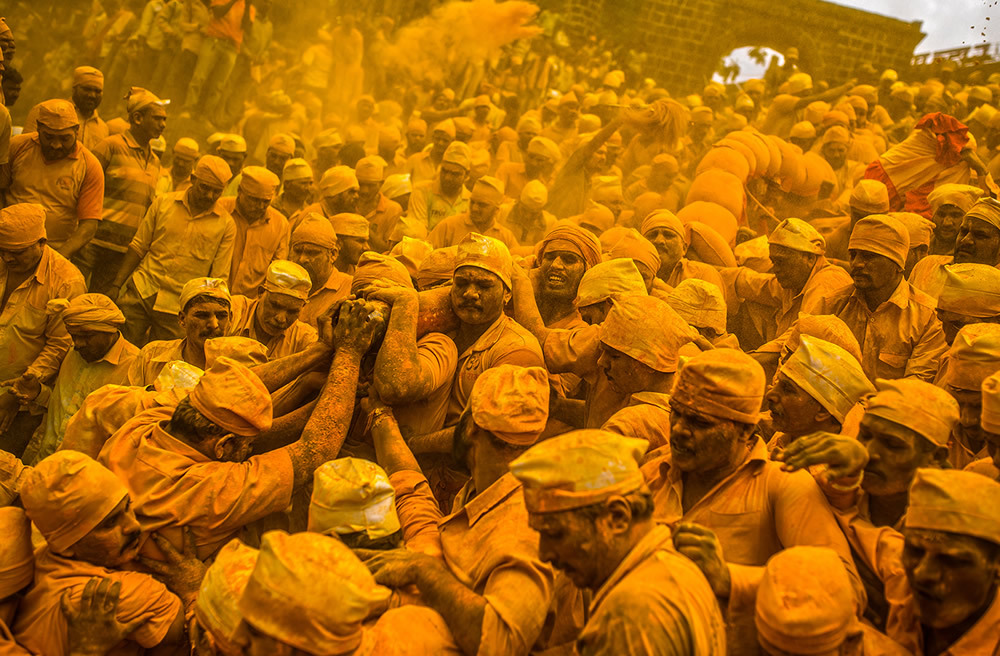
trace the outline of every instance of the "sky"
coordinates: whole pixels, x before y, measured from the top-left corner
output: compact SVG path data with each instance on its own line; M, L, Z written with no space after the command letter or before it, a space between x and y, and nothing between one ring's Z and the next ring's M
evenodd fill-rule
M907 21L922 20L922 32L927 35L916 47L915 54L927 53L986 42L993 43L1000 42L1000 0L831 0L838 4L849 6ZM737 81L758 77L763 74L763 69L742 52L748 49L735 50L732 58L742 67Z

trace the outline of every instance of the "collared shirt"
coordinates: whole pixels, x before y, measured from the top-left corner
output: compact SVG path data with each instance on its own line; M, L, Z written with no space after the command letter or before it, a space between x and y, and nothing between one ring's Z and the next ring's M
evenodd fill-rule
M58 376L49 396L47 412L44 425L44 435L35 461L40 460L55 452L59 446L66 431L66 426L72 416L78 411L89 394L106 384L122 384L126 382L128 371L139 350L119 334L118 339L101 359L93 363L85 361L75 349L71 349L61 365Z
M77 228L79 221L88 220L100 220L103 212L102 205L105 192L105 177L100 164L93 154L78 142L73 152L65 158L50 162L45 159L42 153L37 134L20 134L10 140L10 151L11 183L6 192L8 204L23 203L38 203L46 209L46 229L49 245L57 249L70 238Z
M862 368L869 380L913 377L932 382L938 370L938 361L947 349L941 325L935 313L935 302L925 294L915 289L905 280L901 280L891 297L872 312L853 285L846 286L823 299L818 314L834 314L844 321L858 340L862 353Z
M410 156L407 160L406 165L406 169L411 177L411 184L415 186L423 182L432 181L436 180L440 169L440 165L434 163L430 156L429 150L432 146L428 145L425 150Z
M27 373L34 373L42 383L51 383L55 379L62 361L72 344L63 322L47 308L48 301L56 299L72 299L86 291L86 286L82 275L70 262L46 245L35 272L10 293L6 304L0 312L0 348L5 355L0 361L0 380L6 381ZM6 266L0 261L0 298L6 293L7 277Z
M403 214L402 207L397 203L389 199L379 192L375 208L365 216L370 225L372 240L380 246L386 246L391 235L398 222L399 217Z
M539 559L537 534L530 529L520 484L509 472L477 495L469 481L456 496L451 514L442 517L425 477L418 472L402 471L393 474L390 479L396 491L401 525L406 543L439 543L442 558L454 576L476 594L484 597L487 603L478 654L526 654L535 646L554 647L570 639L576 632L565 630L567 621L572 622L570 609L554 608L559 578L553 569ZM582 605L582 596L577 593L567 606Z
M280 335L272 336L257 333L256 328L255 315L259 300L252 300L240 295L232 295L232 315L227 332L227 336L239 336L252 338L263 344L268 349L268 358L272 360L301 352L318 339L318 330L298 319Z
M669 529L658 526L640 540L618 565L611 575L595 593L589 609L589 619L577 641L577 652L582 656L613 654L621 656L671 655L722 656L727 653L725 622L711 587L697 566L673 548Z
M817 314L823 299L835 291L853 283L852 279L844 269L827 261L825 257L819 256L803 288L797 293L781 287L774 274L757 272L745 267L725 268L718 271L727 287L727 297L750 303L748 308L750 317L756 329L766 342L783 334L798 318L799 313Z
M140 386L132 386L109 384L97 389L86 396L79 410L69 418L59 450L75 450L96 459L108 438L128 421L140 413L159 408L163 413L162 419L169 419L177 402L177 396L171 392L160 392Z
M524 367L538 366L545 367L542 352L536 338L526 329L508 316L501 314L497 319L478 339L459 356L456 373L451 391L451 397L446 425L454 425L465 408L476 380L485 370L505 364L511 364Z
M291 501L294 481L294 469L287 448L253 456L244 462L215 461L163 430L166 422L136 421L128 423L107 441L99 456L98 460L121 478L130 492L138 521L145 532L166 530L164 535L178 546L182 542L180 527L192 527L199 557L203 559L213 554L245 526L269 514L287 509Z
M92 151L98 144L109 136L109 129L104 121L100 117L96 109L90 117L83 117L77 107L76 112L80 123L78 131L78 141L83 144L85 148ZM38 104L29 111L24 123L22 134L37 133L37 126Z
M468 211L470 191L463 185L458 195L454 199L450 199L441 194L439 178L420 183L415 183L412 192L407 213L409 217L417 221L425 223L429 231L433 231L444 219Z
M125 252L147 210L153 201L160 168L159 158L152 151L142 147L129 130L121 134L110 136L95 147L93 153L104 169L105 181L103 219L93 240L93 244L118 252Z
M182 608L181 601L162 584L148 574L108 569L85 562L71 559L55 554L46 545L36 553L34 584L22 600L12 629L17 642L34 654L69 654L67 621L61 609L62 595L68 590L70 604L77 607L85 587L92 577L110 578L121 586L115 618L124 625L141 618L147 618L130 637L107 653L113 656L136 655L145 653L143 648L152 648L162 641Z
M727 289L719 273L715 267L705 263L691 260L687 258L681 258L678 263L664 282L671 287L675 288L684 280L693 278L702 280L716 285L726 295Z
M175 360L184 361L183 355L185 343L185 338L170 340L153 340L141 348L130 366L127 378L128 385L144 387L153 383L166 364Z
M627 406L615 413L601 428L624 436L641 438L649 441L648 452L670 444L670 410L669 405L670 395L666 393L644 391L632 395Z
M275 209L268 207L264 218L252 224L248 223L239 212L235 197L221 198L217 206L220 211L229 213L233 217L236 230L232 261L228 278L230 292L253 298L257 297L258 289L264 282L268 266L272 261L287 259L289 250L289 229L287 219Z
M717 484L687 510L683 508L683 472L671 466L669 448L652 455L642 469L654 498L654 519L673 528L681 522L702 524L716 533L729 567L734 594L741 595L741 588L755 585L762 575L764 565L771 556L785 548L802 545L830 547L839 555L852 579L861 588L848 543L827 500L811 474L806 471L790 473L782 471L781 464L769 460L766 445L759 438L737 469ZM752 615L733 619L730 647L736 653L756 653Z
M550 213L543 210L539 218L530 225L525 225L522 212L517 206L518 201L508 201L501 205L497 218L497 224L510 230L521 245L533 245L540 241L557 224L557 219Z
M915 264L908 279L911 285L936 300L940 295L947 277L944 267L953 263L954 257L950 255L927 255Z
M233 247L237 230L233 218L217 205L195 216L191 212L187 192L175 192L155 199L128 247L142 258L131 278L142 299L156 294L154 310L175 314L180 311L179 300L181 290L185 282L195 277L210 277L228 280L233 256Z
M324 314L335 301L349 296L353 277L334 269L324 285L315 291L311 291L305 305L300 313L299 321L306 323L313 327L318 329L318 318Z
M510 249L518 248L520 244L511 230L494 221L490 227L485 230L475 225L466 211L442 220L430 233L427 240L435 249L458 245L469 233L476 232L497 239L505 244Z

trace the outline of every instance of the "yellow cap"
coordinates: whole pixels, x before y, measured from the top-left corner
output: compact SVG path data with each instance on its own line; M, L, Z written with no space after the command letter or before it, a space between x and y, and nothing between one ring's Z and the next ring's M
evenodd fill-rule
M857 183L851 193L849 203L851 208L870 213L884 213L890 210L888 190L884 183L874 180L863 179Z
M674 383L671 400L698 413L747 424L757 424L765 389L765 374L760 364L747 354L733 349L721 348L702 352L690 358L679 370Z
M503 441L513 445L523 446L535 443L545 427L548 417L550 391L547 371L540 367L524 367L505 364L487 370L477 378L469 398L469 406L474 423L481 428L490 432Z
M363 532L372 540L392 535L401 529L395 506L395 493L386 473L380 466L367 460L347 457L326 462L314 472L313 489L308 514L308 530L327 535L345 535Z
M240 653L240 648L235 640L243 618L238 608L238 604L258 559L258 550L245 545L238 539L234 538L220 549L211 565L206 570L196 601L194 610L200 625L209 631L212 639L224 653Z
M490 176L481 176L475 183L471 192L470 199L477 201L487 203L498 208L504 199L504 184L497 178Z
M910 247L909 234L905 226L897 220L887 215L875 214L858 221L851 233L848 246L849 250L860 250L884 256L898 265L900 269L904 268Z
M561 152L558 146L555 142L548 138L539 136L531 139L527 149L529 153L539 155L547 158L553 162L558 162L561 158Z
M628 494L644 488L644 480L638 464L650 444L646 440L623 436L603 430L587 429L573 431L547 439L535 445L510 464L510 471L523 485L525 505L530 513L559 512L593 505L613 496Z
M937 186L928 194L927 199L933 214L943 205L953 205L966 212L972 207L974 203L982 197L983 192L981 188L969 185L950 183Z
M382 182L384 178L384 170L387 164L380 156L368 156L363 158L358 161L355 167L356 176L359 181L374 182Z
M617 258L603 262L592 267L585 272L578 287L575 304L578 308L601 302L617 294L626 295L642 295L647 293L644 281L642 277L631 258Z
M943 389L929 383L911 378L894 380L876 379L877 393L868 400L866 413L894 422L919 434L938 446L947 446L952 431L959 419L959 407L954 398Z
M548 201L548 191L544 184L538 180L532 180L525 184L519 198L521 204L531 210L538 211L543 209L546 205Z
M980 538L1000 545L1000 483L980 474L964 471L923 468L917 471L910 488L909 503L905 517L905 527L948 532Z
M511 280L513 269L513 261L506 244L496 239L473 232L468 234L458 246L454 266L454 270L464 266L476 267L490 272L498 276L508 289L512 287Z
M891 212L887 215L897 220L906 228L910 238L910 249L922 246L928 246L930 245L934 227L934 223L928 220L921 215L909 212Z
M849 352L834 344L808 335L802 335L798 347L787 361L780 367L780 373L785 375L823 406L838 422L843 423L848 413L864 395L874 392L875 388L865 375L858 361Z
M961 390L980 391L984 380L1000 369L1000 325L994 324L976 323L963 326L959 331L952 345L941 360L942 365L937 384Z
M303 300L307 300L312 284L308 272L299 265L287 260L275 260L268 266L264 284L265 290L275 293L288 295Z
M321 178L317 186L319 192L325 198L333 197L349 190L359 190L359 185L358 180L353 169L347 166L340 165L331 168L326 171Z
M727 315L727 307L721 291L717 285L699 279L691 278L682 281L667 297L666 301L675 312L689 324L696 328L711 328L721 335L726 333Z
M628 258L637 263L642 263L654 274L660 269L661 260L658 252L652 243L633 229L629 228L622 235L611 247L608 252L609 257L613 259Z
M216 150L237 153L247 153L247 145L245 140L242 136L234 134L226 134L219 142Z
M798 218L788 218L777 225L768 238L768 244L782 246L797 251L821 255L825 253L826 243L824 238L812 225Z
M984 221L996 228L1000 230L1000 201L988 197L978 200L966 213L966 217L976 218Z
M363 216L353 213L341 213L331 217L330 221L337 235L365 239L369 238L370 230L370 224Z
M267 348L259 341L248 337L234 336L225 336L223 337L210 338L205 341L204 349L206 361L206 367L211 367L219 357L227 357L232 359L246 367L253 367L268 362Z
M676 371L678 360L678 348L695 338L694 332L682 318L662 299L646 295L622 296L612 298L612 307L601 327L600 342L619 351L659 372L668 373Z
M283 171L282 178L285 182L303 180L312 180L314 175L312 168L306 160L301 158L293 158L286 161L283 167Z

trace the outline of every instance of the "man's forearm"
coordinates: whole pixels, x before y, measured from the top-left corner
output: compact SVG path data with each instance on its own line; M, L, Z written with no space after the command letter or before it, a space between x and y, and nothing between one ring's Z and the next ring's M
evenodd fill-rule
M315 342L301 352L250 368L261 380L269 392L273 392L288 384L300 375L314 368L330 357L331 349L321 342Z
M82 220L74 232L58 251L66 258L70 258L78 251L89 243L97 231L98 225L98 220Z
M130 248L126 252L118 272L113 281L112 288L116 290L120 289L130 277L141 261L143 257L138 253Z
M466 656L473 656L478 652L482 635L482 627L487 604L485 599L475 593L455 578L448 570L443 561L439 561L438 565L422 567L418 570L416 584L421 593L422 601L440 614L449 628L457 644Z
M420 397L422 391L421 369L417 352L416 329L419 306L417 296L400 297L393 305L387 331L376 359L373 383L384 402L391 405L408 402Z
M513 307L515 320L535 336L539 344L543 344L549 332L545 325L538 309L534 294L534 290L529 279L518 277L513 282Z
M372 423L371 432L378 464L390 475L399 471L421 471L418 463L410 448L406 443L401 434L397 423L390 413L376 415Z

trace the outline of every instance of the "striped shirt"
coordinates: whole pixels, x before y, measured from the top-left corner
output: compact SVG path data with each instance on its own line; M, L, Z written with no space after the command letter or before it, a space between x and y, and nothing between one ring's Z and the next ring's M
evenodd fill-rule
M92 150L105 171L105 193L103 219L93 240L93 244L118 252L125 252L147 210L155 197L155 189L160 170L159 158L139 145L129 130L121 134L110 136Z

